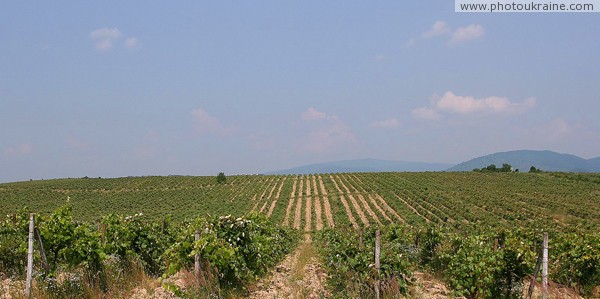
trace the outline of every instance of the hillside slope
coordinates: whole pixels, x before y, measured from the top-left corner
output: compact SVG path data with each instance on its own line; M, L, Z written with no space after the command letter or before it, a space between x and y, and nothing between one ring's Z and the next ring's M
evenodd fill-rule
M551 151L518 150L516 151L500 152L476 158L459 164L448 169L448 171L470 171L476 168L481 168L493 164L499 167L505 163L512 165L514 169L518 169L521 171L529 171L530 167L534 166L539 169L546 171L573 172L600 172L600 159L598 158L588 160L574 155L566 154L562 154Z
M434 171L442 171L453 165L451 164L417 162L397 161L393 161L374 159L359 159L355 160L348 160L320 163L307 165L286 169L268 172L265 174L303 174L326 173L339 173L362 172L411 172Z

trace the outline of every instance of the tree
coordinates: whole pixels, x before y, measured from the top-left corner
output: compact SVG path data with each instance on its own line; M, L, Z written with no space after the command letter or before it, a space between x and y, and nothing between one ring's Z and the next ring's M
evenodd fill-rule
M491 164L485 168L487 169L485 170L492 172L496 172L497 170L497 168L495 164Z
M509 164L505 163L502 165L501 172L511 172L512 168L513 167Z
M216 180L217 178L217 183L222 184L220 183L225 183L226 181L226 177L224 173L222 172L221 172L217 175Z

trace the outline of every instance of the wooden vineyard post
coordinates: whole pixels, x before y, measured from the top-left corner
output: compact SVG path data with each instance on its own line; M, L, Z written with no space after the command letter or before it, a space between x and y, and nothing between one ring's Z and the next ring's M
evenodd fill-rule
M376 230L375 245L375 265L376 273L377 277L376 278L374 288L375 286L376 299L380 299L380 288L379 290L380 284L379 278L380 272L380 251L381 243L380 230L378 229Z
M359 250L362 250L363 246L363 228L360 228L359 231Z
M29 231L28 240L28 244L27 267L26 286L25 293L25 297L30 297L31 293L32 276L33 266L33 253L34 231L34 213L30 213Z
M46 275L50 273L50 270L49 265L46 258L45 251L43 247L43 244L40 233L37 227L34 227L34 232L35 238L37 242L40 255L42 261L42 265L44 269Z
M533 277L530 283L529 289L528 290L528 294L527 299L531 299L535 285L541 266L543 257L542 256L542 252L540 249L538 252L537 250L538 256ZM537 245L533 246L537 249ZM537 244L538 243L536 241L535 244Z
M548 299L548 233L544 231L543 244L543 251L542 272L542 299Z
M200 257L199 253L196 253L195 256L195 261L194 272L197 285L200 281ZM196 230L195 235L195 241L199 241L200 239L200 230Z
M200 253L196 252L196 255L194 255L194 275L196 278L196 283L199 285L203 285L205 284L204 277L202 274L202 264L200 258ZM200 230L196 230L196 234L194 236L194 240L199 241L200 241Z
M107 224L103 223L101 225L101 241L104 246L106 243L106 225Z

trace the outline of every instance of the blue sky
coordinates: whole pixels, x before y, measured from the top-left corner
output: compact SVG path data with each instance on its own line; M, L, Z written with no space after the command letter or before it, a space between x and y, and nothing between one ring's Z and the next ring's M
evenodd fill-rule
M3 4L0 13L0 182L61 177L191 174L200 175L255 173L319 162L367 157L394 160L456 163L493 152L518 149L547 149L590 158L600 156L600 37L599 13L454 13L454 1L180 1L175 3L162 1L38 2L11 1Z

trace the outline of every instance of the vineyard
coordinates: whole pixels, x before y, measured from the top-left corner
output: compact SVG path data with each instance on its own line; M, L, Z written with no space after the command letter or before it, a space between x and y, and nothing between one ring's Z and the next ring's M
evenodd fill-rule
M48 213L70 202L76 220L94 221L110 213L130 215L142 212L149 220L161 220L169 214L176 222L202 215L241 215L251 211L263 213L275 222L298 229L309 231L338 226L349 225L356 227L373 224L404 223L410 225L443 224L458 228L476 227L480 224L495 227L536 227L549 229L568 230L574 227L598 228L600 224L600 200L599 174L546 174L426 173L355 173L351 174L330 174L302 176L231 176L226 183L218 185L214 177L141 177L106 179L64 179L0 184L0 214L8 215L25 206L38 213Z
M173 274L193 263L192 253L201 253L205 261L216 270L220 285L243 286L258 278L293 249L300 233L313 235L320 256L329 275L328 286L342 296L372 297L373 293L372 244L375 227L382 230L382 272L376 276L397 292L407 294L415 270L431 272L445 281L454 294L474 298L514 297L523 280L533 273L542 231L549 232L552 245L551 279L589 296L600 283L600 174L535 173L358 173L270 176L256 175L228 176L226 182L218 183L215 177L190 177L186 176L152 177L60 179L0 184L0 213L4 216L0 243L2 275L21 275L24 247L18 236L26 236L26 212L34 212L42 219L40 229L45 241L54 239L56 234L64 235L63 242L79 242L79 236L98 250L74 252L68 251L63 243L49 245L54 251L52 272L85 263L88 268L100 267L108 255L128 260L133 256L149 275ZM193 230L206 231L201 242L193 241ZM133 219L117 215L136 215Z

